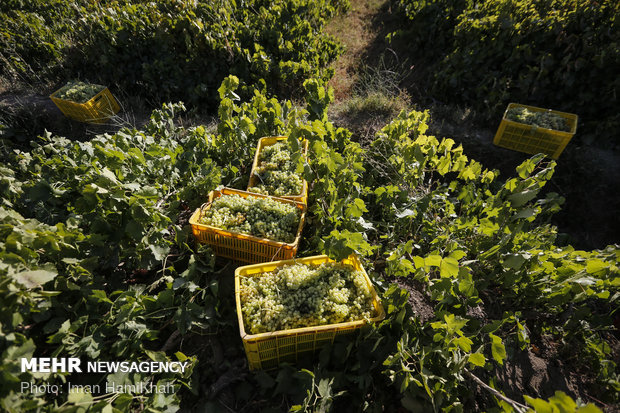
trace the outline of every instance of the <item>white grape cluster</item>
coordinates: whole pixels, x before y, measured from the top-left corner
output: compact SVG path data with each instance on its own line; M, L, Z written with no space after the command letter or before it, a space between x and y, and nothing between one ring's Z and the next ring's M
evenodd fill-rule
M201 223L223 229L247 234L282 242L291 243L295 240L300 220L301 212L295 205L288 204L267 198L248 197L244 198L235 194L223 195L215 199L210 206L202 215L200 219Z
M559 115L549 112L535 112L522 107L512 107L507 113L507 119L517 122L530 125L535 125L539 127L560 131L570 131L570 128L565 119Z
M302 178L295 172L296 168L296 164L292 161L292 153L289 146L286 142L278 142L274 144L263 148L259 155L259 161L254 173L259 183L258 185L248 189L253 192L278 196L287 196L298 195L302 192L303 182Z
M272 272L263 273L258 276L242 277L240 281L240 295L242 312L246 331L252 334L360 320L371 318L375 312L372 302L372 295L362 272L354 270L351 266L338 263L325 263L318 265L308 265L296 264L280 267Z
M84 103L88 101L102 90L106 87L105 86L90 84L79 81L71 82L62 87L55 95L56 98L72 101L78 103Z

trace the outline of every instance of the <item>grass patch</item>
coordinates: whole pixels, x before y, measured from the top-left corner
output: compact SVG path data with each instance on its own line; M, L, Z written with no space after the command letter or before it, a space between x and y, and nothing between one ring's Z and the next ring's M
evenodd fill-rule
M343 112L350 117L367 117L373 119L378 119L391 118L397 115L400 111L405 110L409 107L408 100L408 96L404 93L395 96L379 91L375 91L362 96L355 96L347 101L343 102Z
M333 105L330 109L330 118L339 126L349 129L360 142L372 141L377 131L402 111L410 109L409 96L404 92L395 95L379 91L374 91L361 95L357 95Z
M401 84L406 72L396 56L382 55L375 65L366 65L360 70L353 88L352 96L336 103L330 110L330 115L335 123L351 130L361 143L373 139L376 132L395 117L402 111L407 111L411 109L411 98L405 89L401 88Z

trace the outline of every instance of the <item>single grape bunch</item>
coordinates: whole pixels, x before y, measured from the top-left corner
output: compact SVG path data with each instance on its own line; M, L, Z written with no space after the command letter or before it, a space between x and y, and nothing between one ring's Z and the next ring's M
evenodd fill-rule
M347 265L339 263L324 263L319 265L309 265L297 264L282 266L271 272L264 273L257 276L242 277L240 281L240 296L243 320L247 331L252 334L297 328L340 323L359 320L368 320L375 315L375 311L370 290L363 273Z
M281 202L268 198L249 197L245 198L235 194L221 196L215 199L210 206L202 215L199 221L201 223L230 231L248 234L281 242L292 243L296 237L301 215L301 210L294 205Z

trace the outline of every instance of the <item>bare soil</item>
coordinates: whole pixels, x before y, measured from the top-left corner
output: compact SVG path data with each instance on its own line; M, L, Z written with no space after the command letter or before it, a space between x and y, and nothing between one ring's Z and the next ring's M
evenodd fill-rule
M346 14L338 16L331 21L325 29L327 33L338 38L345 48L345 53L334 64L334 75L328 84L334 89L336 101L340 101L349 97L353 94L355 85L367 50L376 40L376 32L373 28L373 21L370 17L375 15L384 4L386 0L365 0L363 1L351 1L351 8Z
M66 117L47 95L43 95L31 92L16 91L6 91L0 95L0 120L4 120L12 126L13 139L22 141L26 144L34 137L43 135L46 131L58 135L77 140L84 140L98 134L114 132L124 126L136 126L136 118L122 111L102 124L83 123L72 120ZM148 115L141 115L139 123L143 123L148 119Z
M432 319L435 315L434 311L433 304L428 294L424 293L421 285L405 279L395 279L390 281L397 283L396 284L400 287L408 291L409 293L408 302L414 313L422 324Z

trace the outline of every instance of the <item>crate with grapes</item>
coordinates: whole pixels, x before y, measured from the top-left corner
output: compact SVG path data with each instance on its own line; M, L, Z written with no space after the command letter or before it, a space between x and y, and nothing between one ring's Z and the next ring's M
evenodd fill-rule
M513 103L509 103L493 141L495 145L514 150L531 154L545 153L554 159L558 158L576 132L578 117L574 114Z
M247 191L281 197L305 203L307 200L308 184L296 170L297 166L296 160L307 155L308 147L308 140L292 142L296 147L292 147L287 137L283 136L277 137L264 137L259 140L252 168Z
M196 210L190 219L192 230L197 241L211 246L216 255L247 263L255 263L294 258L297 251L305 218L306 205L296 201L227 188L221 188L210 192L208 202Z
M380 321L386 316L373 285L357 256L353 255L340 262L336 262L323 255L319 256L238 267L235 273L235 291L237 312L240 332L251 369L267 369L276 367L281 362L296 362L301 356L310 355L316 350L333 342L336 336L353 333L366 324Z
M81 122L96 123L102 123L115 114L121 109L119 105L107 87L100 85L87 83L79 81L71 81L50 95L51 99L60 110L68 117Z

